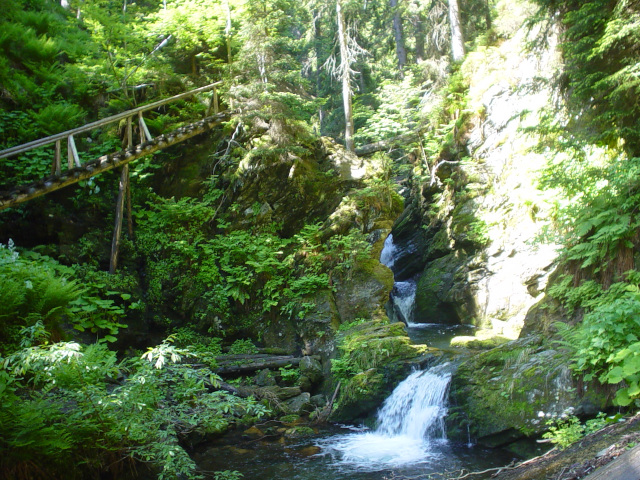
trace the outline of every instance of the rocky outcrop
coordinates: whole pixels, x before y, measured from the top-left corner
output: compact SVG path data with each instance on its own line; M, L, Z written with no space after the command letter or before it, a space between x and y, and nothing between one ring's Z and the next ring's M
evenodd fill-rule
M428 172L420 161L414 167L415 178L431 178L426 181L414 182L410 208L394 228L394 241L407 252L406 258L397 260L394 270L403 275L414 275L412 270L403 265L408 261L421 268L416 295L415 321L472 324L506 338L517 339L528 310L537 302L555 265L556 246L537 241L547 221L548 206L542 193L537 187L538 172L546 160L532 149L538 139L524 130L535 123L552 103L553 91L539 79L551 76L557 62L553 48L540 55L533 55L524 48L533 34L526 29L503 23L498 19L495 26L497 34L507 39L498 46L482 49L469 55L462 67L462 73L469 83L468 110L476 113L466 119L463 133L459 133L459 156L428 160L434 164ZM528 14L531 6L519 1L514 7ZM421 219L424 229L415 224L412 234L410 219ZM553 47L554 37L548 40Z
M449 435L465 441L469 432L483 445L492 447L512 445L523 437L537 435L546 429L548 420L567 414L590 415L608 406L607 394L577 382L567 364L566 353L550 341L543 341L562 312L550 313L544 291L556 268L557 246L542 240L550 209L547 199L549 194L538 189L538 177L547 160L534 149L541 139L526 128L538 125L545 112L553 108L554 94L549 80L558 66L554 35L548 37L548 50L533 53L524 47L537 33L497 19L496 33L506 39L501 43L469 54L460 70L470 84L467 109L472 112L459 133L459 155L430 160L430 170L418 162L414 165L415 178L430 180L413 181L411 205L393 230L394 242L408 257L393 264L402 266L397 271L410 272L404 259L421 268L417 282L414 322L465 323L478 326L476 338L454 339L454 345L471 348L471 357L461 364L452 381ZM530 13L532 6L524 2L514 2L513 9ZM420 219L423 226L417 225L411 235L409 219Z
M461 364L453 378L450 399L451 405L448 429L450 436L465 439L469 433L484 447L505 447L526 436L534 436L546 430L549 421L569 415L585 416L594 415L607 405L607 391L588 388L574 378L566 362L566 353L545 342L540 336L530 336L521 340L513 341L473 357Z

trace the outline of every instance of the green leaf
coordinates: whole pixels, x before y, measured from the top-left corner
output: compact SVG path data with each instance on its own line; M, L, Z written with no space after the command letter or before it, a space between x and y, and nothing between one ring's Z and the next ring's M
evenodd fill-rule
M621 389L617 391L616 396L614 400L614 403L620 406L628 406L633 400L629 395L627 389Z

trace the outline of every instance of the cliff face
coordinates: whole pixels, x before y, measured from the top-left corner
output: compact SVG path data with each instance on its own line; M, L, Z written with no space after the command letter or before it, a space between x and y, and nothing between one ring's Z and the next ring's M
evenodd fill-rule
M403 252L399 274L417 280L415 322L476 325L476 336L454 338L453 345L485 350L504 344L483 353L471 350L472 357L460 366L451 386L450 435L465 437L469 431L486 446L509 445L526 435L534 435L544 430L548 419L567 414L592 414L605 406L607 399L576 384L561 351L546 338L549 323L561 319L532 306L543 302L545 287L556 266L557 246L542 239L549 222L550 194L538 189L538 178L548 156L538 152L544 138L537 128L543 115L559 111L560 99L552 81L560 65L554 32L545 34L545 48L531 49L532 44L541 45L542 32L521 25L536 10L526 2L499 2L495 31L501 41L469 53L459 72L469 85L465 122L458 133L458 154L415 163L410 204L393 230L394 241Z
M500 16L496 22L496 34L505 39L497 46L480 48L470 53L460 70L469 87L465 132L460 134L462 153L454 160L432 160L430 181L413 185L414 199L410 211L394 231L394 238L403 248L415 251L418 243L423 267L419 275L416 303L416 321L472 324L480 327L482 335L502 336L511 339L517 338L529 308L540 299L556 255L554 245L536 241L547 221L547 205L536 185L537 172L544 164L544 158L531 150L539 141L537 134L527 133L527 128L536 125L540 115L552 106L554 93L547 83L558 65L552 36L548 48L541 52L527 52L525 46L537 34L517 25L514 16L524 20L531 9L529 5L516 3L506 19ZM416 219L426 224L426 231L418 236L409 234Z

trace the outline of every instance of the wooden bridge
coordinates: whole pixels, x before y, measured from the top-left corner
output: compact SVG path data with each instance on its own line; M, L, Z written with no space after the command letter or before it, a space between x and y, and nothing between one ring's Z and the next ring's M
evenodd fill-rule
M22 154L34 149L53 145L51 175L28 185L18 186L0 193L0 211L118 167L122 167L122 171L116 208L116 217L110 266L110 271L115 273L120 241L125 200L129 203L129 229L131 234L129 176L129 163L144 156L184 141L219 125L228 119L228 114L219 113L219 101L216 88L223 82L218 82L93 122L81 127L0 151L0 159ZM150 134L143 117L143 113L182 99L207 91L213 91L205 118L154 138ZM126 120L125 138L127 143L126 149L96 158L85 163L81 163L76 146L74 136L117 122ZM133 129L134 120L138 123L140 135L139 143L134 146ZM62 145L64 141L67 148L67 170L62 170Z

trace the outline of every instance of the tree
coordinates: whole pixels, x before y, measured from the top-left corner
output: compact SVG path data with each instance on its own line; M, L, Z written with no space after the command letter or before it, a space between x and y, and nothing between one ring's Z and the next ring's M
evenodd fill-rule
M403 70L407 62L407 54L405 46L402 19L399 4L401 0L390 0L390 6L393 12L393 30L396 47L396 51L398 62L398 66L401 78L403 77Z
M353 58L352 51L349 47L349 40L345 24L345 19L340 0L336 1L336 16L337 20L341 62L339 67L338 74L342 83L342 91L345 121L345 148L352 153L355 149L353 137L354 133L351 83L351 74L352 76L351 63Z
M465 52L464 43L464 39L461 24L458 0L449 0L449 19L451 34L451 42L452 58L454 62L459 62L463 60Z

